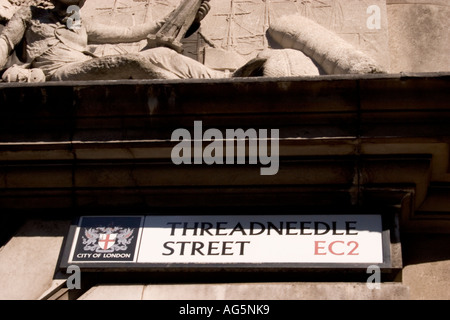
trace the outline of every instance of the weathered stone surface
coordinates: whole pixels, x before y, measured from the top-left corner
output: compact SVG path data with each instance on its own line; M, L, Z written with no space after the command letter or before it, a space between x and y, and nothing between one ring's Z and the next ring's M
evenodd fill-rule
M403 72L430 72L450 70L449 45L449 2L444 0L432 0L425 2L416 0L329 0L293 1L289 0L277 1L255 1L251 2L236 0L210 0L212 10L205 19L199 32L184 40L184 54L218 70L233 70L242 65L242 61L249 61L254 58L261 52L273 45L267 38L266 31L273 21L286 14L298 14L316 22L346 41L355 48L373 59L384 69L392 73ZM120 2L107 0L88 0L83 10L83 16L93 16L96 21L110 25L131 26L146 22L166 16L178 5L179 0L171 0L160 2L152 0L140 1L125 0ZM90 50L100 56L113 54L136 53L146 45L146 40L135 43L91 45ZM11 2L15 4L43 3L49 5L46 1L10 0L2 0L7 6ZM218 50L228 52L227 54L217 54Z
M181 41L191 33L190 28L197 29L200 25L200 21L209 10L209 4L201 0L182 0L177 8L168 15L164 23L155 35L148 35L148 47L153 48L163 46L168 47L180 53L184 51L183 45ZM202 14L202 18L198 17Z
M228 70L229 71L237 69L245 64L246 62L242 56L231 50L226 50L215 48L204 48L204 64L208 67L218 70L224 71Z
M24 60L30 68L40 68L45 76L41 80L104 80L127 79L168 79L191 78L212 78L223 77L223 73L208 68L196 61L181 55L170 49L161 47L149 49L134 53L112 55L94 58L88 51L88 43L134 43L138 41L148 39L168 23L163 16L144 24L120 27L92 23L89 18L78 19L79 24L77 32L73 32L69 23L73 20L69 5L61 1L55 1L55 10L49 10L33 7L24 7L14 15L3 32L0 41L0 67L3 68L6 64L12 48L18 46L25 40ZM28 73L8 70L4 75L3 80L9 82L32 82L34 77ZM193 21L200 12L204 13L209 10L203 6L201 0L189 11ZM82 6L83 2L73 2ZM176 19L170 14L170 19ZM178 36L183 36L184 32Z
M33 5L37 5L43 7L51 7L52 5L50 1L46 0L0 0L0 23L5 23L10 20L13 15L20 7L20 6ZM0 27L0 31L1 33L1 29Z
M387 29L387 21L385 0L357 0L293 1L289 0L277 1L254 1L250 2L237 0L211 0L211 11L202 23L200 33L202 40L207 40L207 45L212 45L217 48L235 51L248 61L256 57L258 53L272 46L267 37L266 32L273 21L285 15L298 14L318 23L373 58L385 69L389 69L389 65ZM367 8L372 5L377 5L380 9L381 17L379 29L368 29L367 20L370 16L367 12Z
M308 18L316 22L337 35L372 58L385 69L389 70L389 63L386 8L385 0L346 0L304 1L300 2L288 0L278 1L272 1L210 0L211 11L202 22L199 32L184 40L185 54L218 70L225 70L242 65L240 61L249 61L271 46L266 34L267 30L273 21L282 16L295 13ZM83 15L94 16L97 21L110 24L131 25L146 22L166 15L177 6L179 0L169 0L163 4L151 0L138 2L123 1L121 6L106 0L93 1L88 0L83 10ZM103 45L93 47L94 52L99 55L130 52L135 52L141 49L146 43L142 42L137 44ZM371 5L377 5L380 9L380 29L368 29L367 20L370 16L366 10ZM211 49L228 51L231 55L240 56L232 65L229 59L222 59L217 55L217 51Z
M8 0L11 4L15 6L28 5L35 5L48 6L52 6L52 5L50 0Z
M395 73L402 72L425 72L450 71L450 21L448 17L450 16L450 2L443 0L432 0L428 1L410 0L388 0L389 34L389 42L391 61L391 72Z
M407 287L399 283L382 284L379 290L369 290L365 283L294 283L247 283L225 284L200 284L184 285L180 284L168 285L129 285L117 286L101 285L94 287L79 299L84 300L100 300L117 299L119 294L121 298L137 300L381 300L403 300L409 298L409 291Z
M0 299L36 299L51 286L63 238L67 233L69 225L69 221L51 221L29 220L19 231L0 251Z
M450 242L450 234L407 234L402 237L404 261L405 265L402 274L403 283L410 288L411 299L416 299L421 300L425 299L442 300L450 300L450 251L445 249Z
M121 285L109 285L104 287L102 286L93 288L80 297L79 300L112 300L116 299L125 300L142 300L142 296L145 285L127 285L129 286ZM102 290L104 288L107 290ZM100 288L100 290L97 289Z
M286 49L280 50L275 50L267 49L256 56L260 59L267 59L263 67L264 71L263 75L271 77L296 76L312 76L320 74L320 70L314 62L299 50Z
M296 49L303 52L324 69L327 74L364 73L380 73L384 71L374 60L345 41L333 33L309 19L297 14L282 17L272 22L269 27L268 32L273 39L284 48L289 48Z
M12 16L16 10L16 6L15 8L9 1L5 0L0 0L0 23L8 21Z
M82 9L82 16L94 19L96 22L108 25L127 26L131 26L149 22L161 19L170 13L178 4L181 0L175 0L155 1L151 0L139 1L133 1L127 0L123 1L99 0L87 0ZM135 53L139 51L147 45L147 41L143 40L136 43L108 44L92 45L91 49L96 55L100 56L129 53Z

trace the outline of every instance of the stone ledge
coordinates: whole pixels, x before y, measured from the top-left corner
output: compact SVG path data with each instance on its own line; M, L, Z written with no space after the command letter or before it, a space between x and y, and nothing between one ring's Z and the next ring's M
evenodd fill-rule
M101 285L93 287L79 299L84 300L101 300L116 299L147 300L404 300L409 299L409 288L401 283L382 283L379 289L369 290L365 283L251 283L237 283L235 284L189 284L183 285L179 284L169 285Z

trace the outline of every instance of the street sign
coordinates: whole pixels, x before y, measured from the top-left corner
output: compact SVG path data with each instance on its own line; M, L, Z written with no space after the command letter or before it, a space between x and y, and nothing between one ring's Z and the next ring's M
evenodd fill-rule
M186 267L240 268L257 267L291 268L318 267L337 268L375 265L386 265L389 261L389 241L383 233L382 215L328 215L178 215L116 216L83 216L72 226L64 254L62 267L73 264L86 268L139 268L150 271L155 268Z

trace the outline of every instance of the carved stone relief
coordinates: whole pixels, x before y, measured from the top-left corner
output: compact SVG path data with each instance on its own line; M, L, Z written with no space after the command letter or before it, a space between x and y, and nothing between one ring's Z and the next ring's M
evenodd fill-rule
M203 67L193 64L198 71L191 73L179 68L175 71L170 68L177 67L167 58L168 52L160 49L158 54L141 54L146 47L147 39L140 37L141 41L122 43L122 38L115 38L112 42L101 41L77 51L73 55L88 54L98 57L109 57L105 60L92 61L87 57L80 60L87 63L73 68L67 72L60 67L54 75L54 70L43 70L47 80L79 80L128 78L137 75L138 79L146 78L146 69L152 69L148 78L161 77L165 78L251 76L291 76L348 73L376 73L389 71L389 54L387 37L386 0L311 0L307 1L287 0L210 0L211 9L198 32L183 40L184 55L201 63ZM110 28L121 27L138 27L144 24L160 21L181 4L180 0L161 1L155 0L87 0L82 10L83 21L92 20L103 25L103 33ZM111 63L120 70L110 78L105 74L103 66L112 67ZM136 71L128 72L126 65L139 65ZM159 66L166 63L172 65L161 71L153 65ZM7 81L15 81L16 75L8 73ZM270 49L294 49L282 53ZM282 26L288 15L287 29L275 26ZM178 63L190 65L190 61L180 59ZM9 38L0 49L5 51ZM27 61L36 67L41 68L36 62ZM74 76L74 73L87 73L82 76ZM288 38L295 33L296 40ZM309 30L305 34L300 30ZM315 65L311 69L311 62Z
M202 23L201 30L184 41L186 55L217 69L234 69L257 56L261 52L273 45L267 37L267 30L271 22L285 15L290 15L297 13L318 23L339 36L374 59L385 69L389 69L388 27L385 0L310 0L306 1L286 0L210 0L211 10ZM99 22L119 24L124 26L146 22L150 19L156 19L167 14L177 6L179 0L158 1L154 0L139 1L135 0L88 0L83 10L84 14L94 16ZM132 45L103 45L95 49L98 54L114 54L139 51L146 43ZM368 8L375 5L380 10L379 14L380 20L378 25L369 29L367 25L372 13L368 12Z

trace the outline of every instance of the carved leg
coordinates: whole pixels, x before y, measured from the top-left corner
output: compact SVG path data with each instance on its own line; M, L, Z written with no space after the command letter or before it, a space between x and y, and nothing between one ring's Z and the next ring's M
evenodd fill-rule
M58 81L101 80L140 79L178 79L201 78L220 78L224 77L224 73L213 70L194 60L181 55L170 49L166 48L155 48L135 54L115 55L102 57L79 63L70 64L59 69L53 74L51 80Z
M209 68L195 60L180 54L173 50L163 47L151 49L140 52L141 55L146 58L149 63L175 75L178 79L197 79L220 78L225 78L225 73Z
M132 79L174 79L173 75L158 67L153 65L149 65L144 62L141 56L137 54L128 54L124 55L112 55L94 59L78 63L69 64L57 70L50 79L54 81L72 81L95 80L109 80Z
M328 74L352 74L381 73L385 72L383 67L379 65L376 61L350 44L339 36L315 22L298 14L294 14L280 17L276 19L272 19L268 32L272 39L284 48L289 48L301 51L316 62Z
M273 77L284 77L311 76L320 75L320 70L314 63L312 60L299 51L290 49L279 49L275 50L271 49L267 49L259 53L256 58L253 59L237 70L233 73L233 77L254 77L258 76Z

